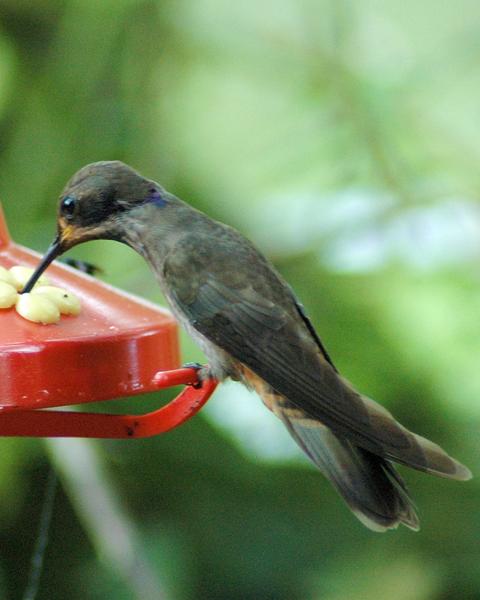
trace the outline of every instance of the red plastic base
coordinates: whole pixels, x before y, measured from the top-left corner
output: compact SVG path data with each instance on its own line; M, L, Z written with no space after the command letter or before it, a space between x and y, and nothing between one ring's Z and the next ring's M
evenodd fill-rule
M62 265L52 264L47 273L53 284L73 292L82 300L82 313L77 317L63 317L58 325L44 326L26 321L12 309L0 310L0 436L115 438L136 438L156 435L177 427L197 413L218 386L215 380L198 381L197 370L193 368L179 368L179 353L176 321L168 311L118 291L89 277ZM172 402L156 411L142 415L103 414L57 410L42 410L56 406L71 405L134 395L176 385L188 385ZM11 242L0 204L0 265L8 268L17 263L35 267L39 260L38 254Z

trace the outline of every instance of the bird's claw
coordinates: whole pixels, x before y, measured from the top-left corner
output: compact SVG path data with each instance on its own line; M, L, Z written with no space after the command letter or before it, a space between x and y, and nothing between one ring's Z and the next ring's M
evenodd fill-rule
M183 364L183 368L190 368L196 370L197 380L195 383L190 384L194 389L198 389L202 387L204 382L212 377L210 367L207 365L203 365L199 363L195 362L191 362Z

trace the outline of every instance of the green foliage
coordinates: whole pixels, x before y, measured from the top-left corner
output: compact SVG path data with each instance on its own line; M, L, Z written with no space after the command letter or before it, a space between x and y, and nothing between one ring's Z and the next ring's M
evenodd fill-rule
M241 229L267 253L303 301L338 367L355 385L390 408L407 426L441 444L476 473L480 467L478 425L480 416L478 243L480 228L478 212L478 55L480 11L476 2L423 3L290 0L233 3L216 0L181 1L0 0L0 196L14 239L42 252L53 236L56 201L65 181L84 163L107 159L123 159L202 210ZM320 475L293 449L291 459L248 447L248 428L239 422L227 427L220 414L238 410L222 390L202 414L172 434L145 441L103 442L95 445L105 471L105 481L135 528L138 547L167 598L175 600L377 600L438 600L479 598L478 542L480 534L480 492L477 480L462 484L405 472L418 506L423 530L373 535L355 520ZM49 461L41 442L0 439L0 597L7 600L22 597ZM98 549L65 474L56 506L39 599L141 598ZM97 242L75 249L71 254L103 267L108 282L162 303L148 268L130 250L113 243ZM200 351L183 335L184 360L201 360ZM276 424L272 426L274 447L286 443ZM136 401L141 407L164 399L156 396ZM259 408L258 419L274 419Z

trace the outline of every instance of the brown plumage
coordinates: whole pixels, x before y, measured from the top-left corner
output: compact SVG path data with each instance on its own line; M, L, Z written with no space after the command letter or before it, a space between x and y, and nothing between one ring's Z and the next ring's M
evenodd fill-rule
M227 376L240 381L257 392L267 406L283 423L298 444L331 482L360 520L373 530L382 531L402 523L413 529L418 529L418 519L404 483L392 465L392 461L432 474L459 480L468 479L471 475L468 469L449 456L437 445L407 430L383 407L358 393L337 371L307 316L288 285L252 244L232 228L214 221L167 192L156 183L144 178L124 164L115 161L89 165L75 175L61 195L58 236L31 283L57 255L76 244L98 238L115 239L131 246L149 262L165 295L177 317L205 351L213 375L221 380Z

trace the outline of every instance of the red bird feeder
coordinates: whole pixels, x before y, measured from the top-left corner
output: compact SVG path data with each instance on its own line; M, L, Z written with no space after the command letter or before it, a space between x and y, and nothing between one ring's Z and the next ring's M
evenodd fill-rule
M119 291L71 268L54 263L47 272L52 284L70 290L81 300L82 310L79 316L63 316L58 324L45 326L27 321L13 309L0 310L0 436L130 438L151 436L173 429L193 416L204 405L215 389L217 382L211 379L199 384L196 368L180 368L177 324L169 312L145 301ZM128 415L42 410L46 408L100 401L134 395L177 385L187 386L173 401L156 411L141 415ZM7 268L18 264L35 267L40 259L39 254L11 242L0 203L0 265Z

